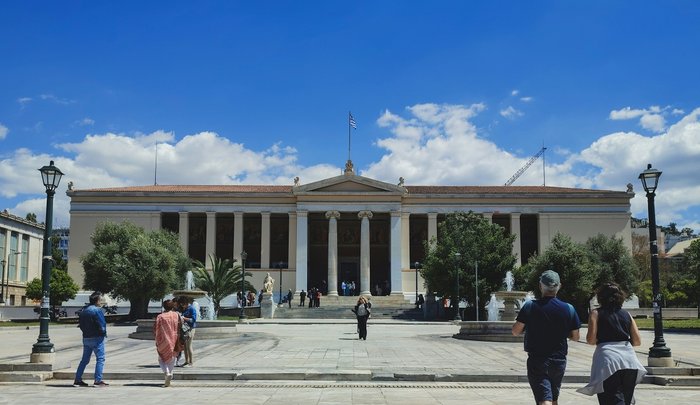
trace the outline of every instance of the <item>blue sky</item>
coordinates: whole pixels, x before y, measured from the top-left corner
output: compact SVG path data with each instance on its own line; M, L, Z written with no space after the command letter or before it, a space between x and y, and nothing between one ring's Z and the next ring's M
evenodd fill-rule
M633 216L646 217L646 204L637 175L650 163L664 172L657 195L657 221L663 224L674 222L700 231L700 122L699 77L700 3L695 1L469 1L321 1L85 2L7 1L0 4L0 207L20 216L33 211L43 220L45 195L36 169L53 160L67 174L56 201L56 225L68 225L69 202L63 188L71 180L76 188L152 184L156 142L159 156L158 184L291 184L296 175L304 183L339 174L347 158L348 113L351 109L359 127L352 134L352 159L360 174L395 183L402 176L408 184L501 185L544 145L547 185L623 190L631 182L638 194L632 201ZM516 181L517 185L542 185L541 160Z

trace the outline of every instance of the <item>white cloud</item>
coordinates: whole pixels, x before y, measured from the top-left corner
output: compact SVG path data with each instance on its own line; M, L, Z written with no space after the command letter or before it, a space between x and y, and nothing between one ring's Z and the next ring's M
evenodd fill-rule
M647 109L633 109L630 107L625 107L619 110L612 110L609 115L610 120L626 120L639 118L639 123L642 128L658 133L663 132L666 127L666 122L664 116L668 111L670 107L651 106ZM675 115L682 114L682 110L673 109L672 114Z
M507 108L500 110L500 115L508 119L514 119L516 118L524 115L524 113L518 110L511 106L508 106Z
M0 123L0 140L4 140L9 132L9 129L5 126Z
M75 103L75 100L66 99L64 98L60 98L52 94L41 94L39 97L40 99L62 105L67 105Z
M534 100L534 98L530 96L524 96L526 97L521 97L520 100L526 103L530 102Z
M511 91L511 96L517 96L519 94L519 90L516 89Z
M90 126L94 125L95 121L92 119L88 117L86 117L80 120L76 120L74 123L74 125L81 126Z
M22 109L32 101L32 98L30 97L22 97L16 100L20 105Z

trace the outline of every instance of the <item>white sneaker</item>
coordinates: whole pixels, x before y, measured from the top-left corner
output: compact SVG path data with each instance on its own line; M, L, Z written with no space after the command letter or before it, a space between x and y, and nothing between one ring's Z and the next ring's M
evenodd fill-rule
M172 374L166 374L165 378L164 387L169 387L171 383L173 376Z

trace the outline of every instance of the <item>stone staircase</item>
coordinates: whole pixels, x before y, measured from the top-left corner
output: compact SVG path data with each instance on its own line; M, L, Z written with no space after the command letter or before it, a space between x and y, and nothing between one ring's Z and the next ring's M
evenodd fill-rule
M644 378L643 382L651 384L667 386L685 386L700 387L700 368L696 367L647 367L648 374Z
M36 363L8 363L6 364L0 364L0 382L6 383L13 382L20 382L24 383L31 382L40 382L48 380L53 377L52 364Z
M298 301L294 302L291 309L286 305L278 306L275 311L275 318L280 319L354 319L355 315L351 311L357 301L358 296L344 296L334 297L322 296L319 308L309 308L307 299L305 307L300 307ZM407 319L422 320L422 311L415 309L415 306L402 296L377 296L371 298L373 319Z

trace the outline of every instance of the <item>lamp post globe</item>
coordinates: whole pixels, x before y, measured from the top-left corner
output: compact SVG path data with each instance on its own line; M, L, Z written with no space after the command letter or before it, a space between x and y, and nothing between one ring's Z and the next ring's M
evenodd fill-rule
M245 311L244 309L246 305L243 304L247 301L247 293L245 290L245 269L247 254L245 251L242 251L240 255L241 257L241 267L242 279L241 277L242 304L240 310L239 318L239 322L246 319Z
M638 176L641 181L648 201L649 233L649 241L651 262L652 284L652 304L654 324L654 339L653 346L649 349L648 360L648 365L652 367L673 367L674 365L671 350L666 345L663 334L662 301L660 290L658 255L658 248L656 230L655 207L654 200L658 182L662 172L652 168L652 164L648 164L647 169Z
M461 317L459 313L459 300L460 302L459 293L460 289L459 288L460 281L459 280L459 268L461 257L461 253L457 252L453 254L455 258L456 282L456 290L454 307L455 311L454 320L457 321L462 321Z
M63 173L54 165L54 161L50 161L50 164L39 169L46 192L47 196L42 265L42 290L43 294L42 298L40 314L40 329L37 341L33 346L30 362L35 363L53 363L55 353L54 346L49 337L49 323L50 317L49 312L50 298L50 279L52 267L52 256L50 236L52 231L53 209L53 200L56 188L59 186Z

